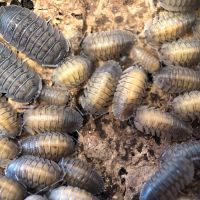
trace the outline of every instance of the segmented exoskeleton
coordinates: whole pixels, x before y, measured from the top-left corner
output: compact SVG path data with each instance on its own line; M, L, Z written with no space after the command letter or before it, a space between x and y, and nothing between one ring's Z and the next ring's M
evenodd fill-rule
M23 200L47 200L47 198L39 195L31 195L29 196L25 199Z

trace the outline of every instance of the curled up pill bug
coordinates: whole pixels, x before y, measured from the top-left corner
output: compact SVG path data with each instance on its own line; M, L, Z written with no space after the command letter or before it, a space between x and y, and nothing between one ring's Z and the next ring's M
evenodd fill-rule
M97 200L99 199L84 190L80 189L76 187L67 186L60 186L60 187L53 189L50 193L48 197L49 200L79 200L77 199L84 200Z
M7 166L5 171L5 175L10 178L19 182L27 187L27 189L30 189L34 191L39 192L42 190L45 190L54 185L61 179L61 175L60 168L54 161L52 161L38 157L30 156L22 156L17 159L10 162Z
M24 114L24 126L27 132L28 132L33 135L40 133L51 132L57 132L64 133L73 132L80 129L82 125L83 121L83 119L81 115L77 111L72 108L63 106L50 105L46 105L44 106L39 106L36 108L27 110Z
M88 164L78 159L68 158L64 158L60 160L59 165L62 171L63 171L64 177L68 185L80 188L85 190L93 194L99 194L104 191L104 183L102 178L100 174L97 173L95 169L94 169Z
M107 112L108 108L112 103L112 99L119 79L122 73L121 66L117 63L119 62L112 61L108 61L102 66L98 67L89 80L84 89L84 93L80 98L79 100L84 110L85 110L89 113L95 115L103 114Z
M27 197L23 200L47 200L47 198L40 195L31 195Z
M121 57L123 55L128 53L135 40L134 36L130 31L120 30L113 30L109 31L106 31L93 33L85 37L82 43L82 46L84 54L88 56L93 60L99 60L97 59L104 60L117 59Z
M142 102L147 84L147 76L143 69L137 66L133 66L126 69L120 79L115 92L114 95L112 107L112 111L115 117L120 120L123 121L129 119L134 113L136 109Z
M176 200L177 198L185 187L192 182L194 175L194 166L191 161L191 160L185 158L181 158L180 157L173 159L170 161L164 163L150 178L144 185L140 194L140 200Z
M58 29L53 27L50 23L48 23L42 18L30 10L26 8L13 5L8 6L0 8L0 32L5 40L10 44L27 55L28 56L39 63L45 66L56 66L64 60L67 55L69 51L69 43Z
M168 141L182 141L186 140L192 136L193 131L191 127L187 124L170 114L159 109L153 108L154 107L149 108L145 106L140 106L137 110L134 120L135 127L140 131L150 135L160 137Z

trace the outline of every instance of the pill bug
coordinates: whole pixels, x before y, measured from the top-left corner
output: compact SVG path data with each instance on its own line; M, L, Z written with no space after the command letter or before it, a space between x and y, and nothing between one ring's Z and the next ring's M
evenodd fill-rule
M147 84L147 76L144 70L137 66L133 66L126 69L121 77L117 86L116 91L114 95L112 107L112 111L115 117L120 120L123 121L129 119L134 113L134 112L138 106L139 105L140 105L144 96L145 91Z
M200 88L200 73L191 69L187 68L179 67L174 67L168 66L170 67L165 67L161 69L158 73L153 76L153 80L154 84L160 88L164 91L170 93L179 93L188 92L194 90L199 90Z
M73 153L75 148L75 145L72 138L68 135L63 135L59 133L43 133L45 134L41 134L34 136L29 137L21 141L22 153L41 157L52 160L57 161L61 159L63 157L65 157Z
M0 176L0 199L3 200L24 200L25 195L26 193L24 188L21 184L16 181L1 175Z
M7 135L5 136L13 138L16 137L18 135L19 135L20 130L19 129L19 122L17 116L17 114L7 102L0 101L0 134L3 135Z
M148 42L157 44L162 43L167 41L171 41L182 36L190 31L191 31L193 24L194 26L195 20L196 18L194 13L177 13L165 12L161 14L163 15L158 15L154 17L152 21L147 23L144 31L145 33L145 37Z
M104 191L104 183L102 177L90 166L85 162L82 161L78 159L68 158L63 158L59 163L59 165L62 170L66 181L68 185L80 188L85 190L93 194L98 194Z
M44 86L42 89L41 93L39 97L39 100L48 104L53 105L66 105L69 99L70 93L69 95L69 91L63 89L57 88L53 88L48 86Z
M96 69L96 70L91 77L88 82L84 90L84 94L79 99L83 109L92 114L96 114L96 115L105 113L107 110L107 106L111 105L113 96L116 89L117 83L122 73L121 67L120 66L117 62L113 61L107 61L104 65Z
M128 31L122 30L112 30L110 31L106 31L94 33L87 36L85 38L83 41L82 46L84 54L90 57L91 59L96 60L96 59L105 60L116 59L125 54L127 54L134 42L134 37L132 33Z
M49 196L49 200L79 200L77 199L86 200L99 200L96 197L89 193L84 190L74 187L69 186L65 187L66 186L61 186L57 188L56 188L51 191Z
M16 56L13 52L2 43L0 41L0 92L2 93L6 93L7 96L17 101L22 102L29 102L31 101L38 96L39 93L41 88L41 82L40 78L38 74L28 67L28 65L24 63L18 58Z
M69 107L52 105L46 105L42 106L38 106L37 108L27 110L24 114L24 128L30 133L34 135L38 133L53 132L58 132L63 133L72 132L78 130L82 125L83 119L81 115L75 110Z
M61 175L60 168L54 161L52 161L38 157L30 156L22 156L17 159L10 162L7 166L5 171L5 175L10 178L19 182L24 185L29 189L31 189L38 192L42 190L46 190L47 189L56 183L61 179Z
M184 39L180 39L177 41L175 41L163 44L160 49L160 57L162 61L168 65L172 65L186 67L193 67L197 65L200 61L200 41L193 38L188 39L188 38Z
M91 61L87 58L82 56L72 56L68 58L61 66L54 70L53 77L53 81L57 84L64 87L69 88L73 88L79 86L86 81L87 81L93 70L92 69L92 65Z
M11 6L1 7L0 10L0 32L5 40L10 44L27 55L28 56L39 63L45 66L55 66L62 62L68 54L69 50L69 43L63 36L58 29L53 27L50 23L48 23L42 18L36 15L35 13L28 9L20 6L10 5Z
M141 191L139 200L168 200L168 199L172 200L176 200L180 193L186 186L192 182L194 174L194 166L189 159L183 158L177 158L163 164L160 169L157 170L144 185Z
M39 195L31 195L26 198L23 200L47 200L47 198Z
M190 126L189 126L172 115L166 112L161 111L161 110L153 108L149 108L145 106L142 106L137 109L135 118L134 119L134 123L137 129L140 131L153 136L157 136L163 138L167 140L177 141L181 141L186 140L192 136L192 132L193 132Z
M171 11L181 11L179 12L187 11L191 11L197 9L200 5L200 4L199 0L179 0L181 1L173 0L158 0L160 6L166 10Z
M144 48L138 46L134 46L136 47L133 47L130 53L130 57L133 59L134 63L144 68L147 72L152 73L153 73L159 70L160 66L160 63L158 58Z

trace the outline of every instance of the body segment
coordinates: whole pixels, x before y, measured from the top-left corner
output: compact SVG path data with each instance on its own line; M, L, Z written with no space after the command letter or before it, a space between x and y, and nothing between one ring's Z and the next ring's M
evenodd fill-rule
M47 198L39 195L31 195L29 196L25 199L23 200L47 200Z

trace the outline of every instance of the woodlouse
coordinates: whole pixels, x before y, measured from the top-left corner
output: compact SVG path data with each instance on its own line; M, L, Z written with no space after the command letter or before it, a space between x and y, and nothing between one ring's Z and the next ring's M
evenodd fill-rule
M147 76L143 69L137 66L133 66L126 69L120 79L113 99L112 110L113 113L116 118L122 121L129 119L134 113L134 112L138 106L139 105L141 104L145 91L147 84Z
M82 125L83 119L81 115L75 110L69 107L52 105L47 105L43 106L39 106L36 108L27 110L24 114L24 126L27 131L33 135L39 133L51 132L55 132L66 133L75 131L79 129Z
M31 189L35 191L39 191L44 190L58 182L61 178L61 176L60 167L53 161L52 161L38 157L30 156L22 156L17 159L10 162L7 166L5 171L5 175L10 178L19 182L24 185L29 189Z
M57 88L53 88L48 86L44 86L42 89L41 93L39 97L39 100L48 104L53 105L66 105L69 99L70 94L69 93L68 91L63 89Z
M59 133L43 133L45 134L41 134L34 136L29 137L21 141L22 153L41 157L52 160L57 161L61 159L63 157L65 157L73 153L75 148L75 145L72 138L68 135L63 135Z
M160 63L158 58L144 48L136 46L134 47L133 47L130 53L130 57L133 59L134 63L144 68L147 72L152 73L153 73L159 70L160 66Z
M192 182L194 174L194 166L191 162L191 161L185 158L177 158L163 164L159 170L155 172L155 173L144 185L140 194L140 200L168 200L168 199L172 200L176 200L181 191L189 184Z
M63 158L59 163L59 165L62 170L66 181L68 185L84 189L89 192L94 194L98 194L104 191L104 183L102 177L90 166L86 163L78 159L68 158Z
M2 93L6 93L7 96L17 101L22 102L29 102L33 100L33 99L37 97L41 89L41 82L40 78L38 74L28 67L28 65L24 63L18 58L16 56L13 52L2 43L0 43L0 92Z
M117 62L113 61L107 61L104 65L96 69L92 76L89 80L84 90L84 94L80 98L80 102L83 108L83 109L92 114L96 114L96 115L105 113L107 110L107 106L111 105L113 96L116 89L117 83L122 73L122 71L120 66Z
M49 196L49 200L79 200L99 200L96 197L89 193L84 190L74 187L69 186L65 187L66 186L61 186L51 191Z
M26 193L24 188L21 184L16 181L1 175L0 176L0 199L3 200L24 200L25 195Z
M39 195L31 195L29 196L25 199L23 200L47 200L47 198Z
M158 73L154 75L153 80L154 84L160 88L164 91L170 93L177 93L188 92L194 90L199 90L200 88L200 73L191 69L182 67L174 67L168 66L170 67L165 67L161 69Z
M158 109L152 108L147 108L146 106L142 106L137 109L136 115L134 119L134 123L136 127L139 131L144 132L153 136L157 136L165 139L171 141L169 140L176 141L181 141L186 140L192 136L192 129L188 125L181 121L177 118L166 112L164 112Z
M56 69L55 70L53 74L53 81L57 84L64 87L69 88L73 88L79 86L83 83L88 80L93 70L92 69L92 65L91 61L87 58L82 56L71 56L61 66Z
M91 59L96 60L96 59L107 60L118 58L122 55L127 54L129 51L135 40L133 35L131 32L123 30L113 30L109 31L106 31L94 33L87 36L83 41L82 45L84 54L90 57Z
M161 47L160 52L160 56L161 60L168 65L172 65L186 67L195 67L200 61L200 41L197 40L193 38L189 39L180 39L177 41L175 41L163 44Z
M25 53L29 57L43 65L48 66L53 66L57 65L64 60L68 53L69 49L69 43L59 31L58 29L53 27L50 23L48 23L42 18L36 15L35 13L28 9L20 6L10 5L12 6L1 7L0 14L1 12L0 19L0 32L6 41L19 50Z

